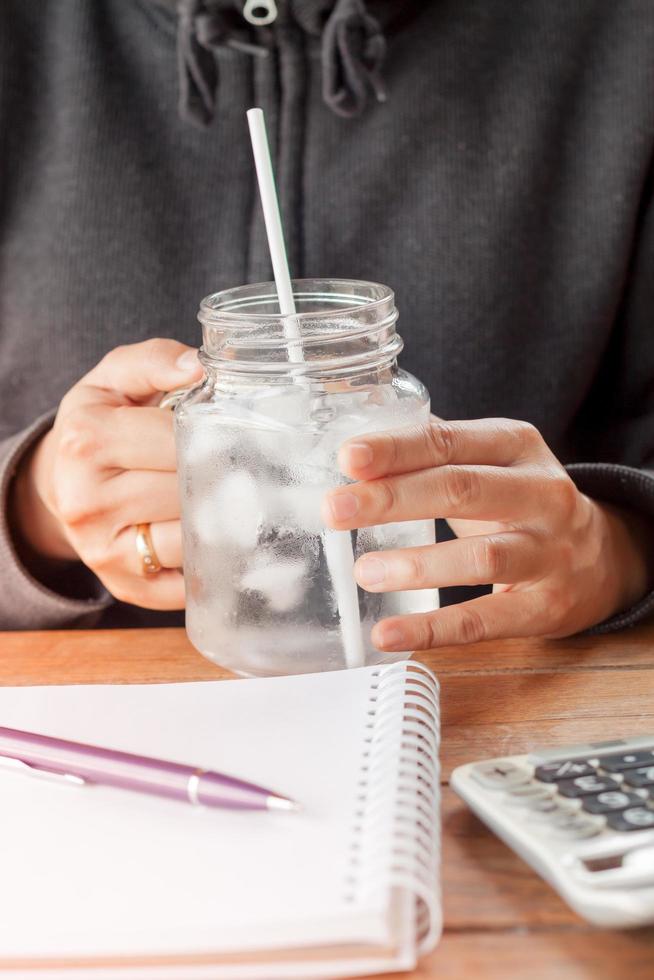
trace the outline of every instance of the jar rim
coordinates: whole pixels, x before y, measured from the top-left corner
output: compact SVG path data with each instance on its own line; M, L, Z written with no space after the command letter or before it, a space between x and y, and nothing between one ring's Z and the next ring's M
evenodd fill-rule
M303 321L323 320L332 303L340 315L354 314L364 309L370 311L389 303L394 303L394 291L386 285L372 281L323 277L323 278L292 279L293 295L295 299L312 298L325 295L326 309L309 311L297 311L295 316ZM224 289L203 298L198 311L198 320L206 326L218 320L228 320L233 326L286 320L287 316L280 313L256 313L251 310L239 312L238 305L267 303L278 298L275 282L269 281ZM335 292L333 287L352 290L358 288L369 291L369 295L359 295L359 302L346 302L342 305L337 305L337 301L354 300L358 295L353 292ZM233 296L234 309L229 305L221 306L219 300ZM248 293L256 289L263 291L258 293Z

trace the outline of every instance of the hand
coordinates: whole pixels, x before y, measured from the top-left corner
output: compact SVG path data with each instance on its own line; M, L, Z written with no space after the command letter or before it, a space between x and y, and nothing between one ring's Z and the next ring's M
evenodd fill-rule
M385 651L420 649L501 637L534 636L560 637L583 630L637 601L648 590L648 537L633 519L580 493L533 425L501 418L448 423L436 419L423 427L367 435L345 443L338 456L342 473L359 482L330 491L323 504L324 523L335 529L350 529L400 521L446 517L459 539L430 546L369 554L356 561L355 576L361 588L378 592L493 583L493 594L426 614L390 618L375 625L371 638L377 647Z
M22 540L38 558L83 561L117 599L152 609L179 609L184 607L180 523L172 413L156 407L163 392L198 380L203 373L195 351L177 342L161 339L115 348L62 398L53 428L42 439L17 474L13 500L13 517ZM150 522L153 545L163 567L159 573L145 576L135 545L135 524Z

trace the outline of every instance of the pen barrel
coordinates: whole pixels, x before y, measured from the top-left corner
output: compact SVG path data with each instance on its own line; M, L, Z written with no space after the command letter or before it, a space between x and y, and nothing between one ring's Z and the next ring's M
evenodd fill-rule
M197 805L238 809L265 809L271 791L240 779L182 764L4 728L0 728L0 755L8 756L40 771L77 776L92 783L164 797Z
M197 802L202 805L235 809L266 809L269 796L275 795L270 791L241 780L212 772L206 771L199 776L197 787Z

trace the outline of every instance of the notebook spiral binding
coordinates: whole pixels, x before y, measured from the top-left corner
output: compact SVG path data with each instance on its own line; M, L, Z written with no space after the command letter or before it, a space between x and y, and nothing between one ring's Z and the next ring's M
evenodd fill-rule
M381 667L373 672L357 802L353 824L347 899L352 902L385 886L407 891L415 897L418 953L432 949L440 934L442 923L440 895L438 886L440 865L440 773L438 756L440 723L438 682L429 669L416 662L405 662ZM399 772L387 765L394 746L399 752ZM403 698L404 713L397 712L398 698Z

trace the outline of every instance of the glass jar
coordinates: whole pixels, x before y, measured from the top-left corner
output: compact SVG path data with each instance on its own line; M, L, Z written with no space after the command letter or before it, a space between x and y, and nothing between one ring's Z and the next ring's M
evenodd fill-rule
M357 588L352 575L352 561L366 552L434 543L434 520L389 524L347 532L326 531L320 517L321 499L330 487L347 482L336 466L339 445L358 434L428 421L430 397L421 382L398 368L396 359L404 344L395 330L397 315L392 290L382 285L357 281L312 279L293 282L297 314L292 329L279 311L274 284L264 283L227 290L203 299L198 316L204 333L200 357L207 375L202 383L184 395L174 411L182 512L187 631L192 642L203 655L242 675L273 675L324 670L403 659L403 653L383 654L371 645L370 629L377 620L389 615L427 611L438 604L435 589L374 595ZM301 351L291 338L300 329Z

